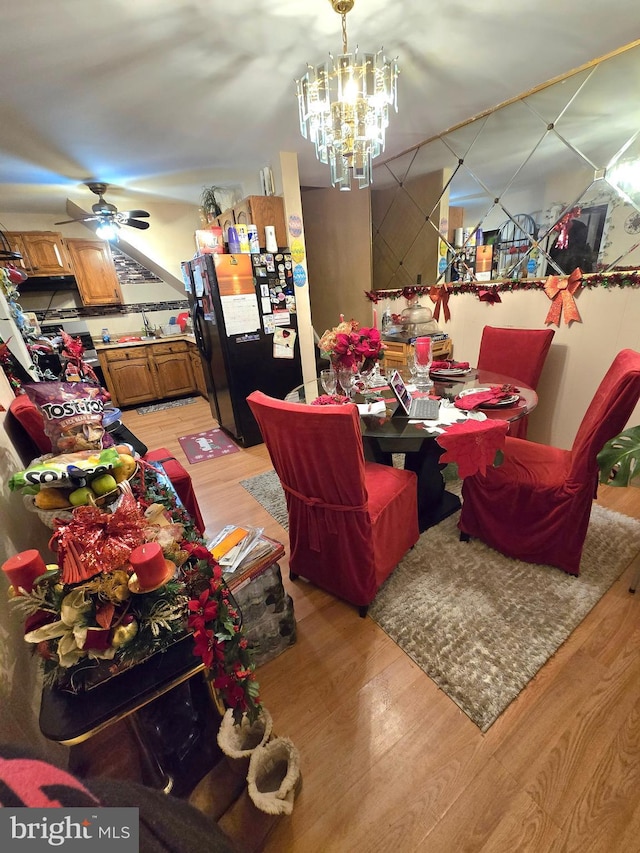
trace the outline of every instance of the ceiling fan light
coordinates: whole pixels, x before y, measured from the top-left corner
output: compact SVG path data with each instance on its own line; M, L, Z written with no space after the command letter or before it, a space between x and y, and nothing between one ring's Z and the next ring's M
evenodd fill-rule
M112 221L101 221L96 229L96 235L101 239L112 241L118 239L118 234L119 228L118 224Z

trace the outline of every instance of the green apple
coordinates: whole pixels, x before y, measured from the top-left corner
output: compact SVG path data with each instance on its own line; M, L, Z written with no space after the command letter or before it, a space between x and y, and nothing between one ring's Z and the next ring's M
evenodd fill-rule
M117 483L114 477L110 474L102 474L91 481L91 487L97 495L103 495L117 488Z
M68 497L69 502L74 506L83 506L90 503L90 498L94 496L94 492L90 487L85 486L77 489L70 493Z

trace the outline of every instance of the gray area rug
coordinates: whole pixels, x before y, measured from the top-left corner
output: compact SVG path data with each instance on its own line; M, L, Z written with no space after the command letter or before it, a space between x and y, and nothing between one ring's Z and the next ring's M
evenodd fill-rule
M485 733L591 610L640 550L640 522L594 504L581 564L581 575L576 578L552 567L529 564L507 558L475 539L468 543L458 541L457 513L424 533L381 588L368 614ZM276 474L272 471L241 483L286 529L287 519L285 499ZM460 481L446 487L459 493Z
M167 409L179 407L191 404L202 398L200 397L190 397L182 399L169 401L163 403L153 404L136 408L136 412L142 415Z

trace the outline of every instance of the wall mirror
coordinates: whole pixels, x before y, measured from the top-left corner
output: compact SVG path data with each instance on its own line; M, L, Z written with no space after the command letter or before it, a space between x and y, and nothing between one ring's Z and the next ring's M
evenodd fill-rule
M477 282L522 278L540 279L551 273L568 274L578 266L584 272L607 272L640 267L640 102L633 94L640 86L640 46L636 45L494 110L375 167L371 192L374 290L399 289L415 284L419 275L424 286L455 280Z

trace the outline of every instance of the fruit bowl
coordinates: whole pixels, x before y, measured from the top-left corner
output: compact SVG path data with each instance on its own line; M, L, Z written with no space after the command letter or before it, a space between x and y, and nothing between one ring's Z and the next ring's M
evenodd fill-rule
M96 506L101 509L106 510L116 503L122 494L122 490L121 486L126 482L131 483L131 482L138 472L139 467L137 464L135 469L127 479L117 484L116 488L101 495L97 495L91 498L91 504Z

